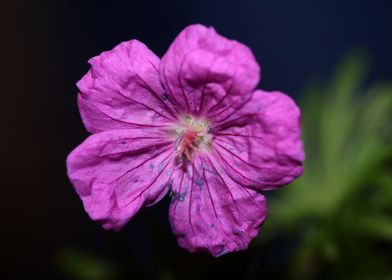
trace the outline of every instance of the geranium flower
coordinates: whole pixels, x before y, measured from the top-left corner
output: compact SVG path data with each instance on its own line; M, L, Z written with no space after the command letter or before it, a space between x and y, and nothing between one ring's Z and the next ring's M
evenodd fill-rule
M87 129L92 135L73 151L67 159L68 174L90 217L102 223L105 229L120 230L142 207L153 205L169 193L172 199L169 212L172 229L177 237L179 245L191 251L205 251L217 256L230 252L246 249L249 243L258 233L267 213L266 199L261 192L288 184L302 173L303 149L300 137L300 111L291 98L281 92L267 92L254 89L259 81L259 67L250 49L238 42L221 37L214 29L199 25L190 25L180 33L161 60L142 43L136 40L121 43L113 49L89 60L92 68L77 84L79 90L78 103L82 119Z

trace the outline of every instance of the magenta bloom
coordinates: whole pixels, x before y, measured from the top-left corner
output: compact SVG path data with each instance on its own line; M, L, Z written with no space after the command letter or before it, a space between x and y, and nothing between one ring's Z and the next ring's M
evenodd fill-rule
M172 229L178 238L179 245L191 251L205 251L217 256L230 252L246 249L249 243L258 233L267 213L266 199L261 192L288 184L302 173L303 147L300 137L300 111L292 99L283 93L254 90L259 81L260 69L250 49L236 41L229 40L216 33L214 29L199 25L191 25L180 33L161 60L137 39L122 43L111 50L89 60L92 69L78 82L78 103L82 119L87 129L92 135L73 151L67 159L68 174L90 217L102 223L105 229L119 230L143 207L155 204L169 192L172 198L169 212Z

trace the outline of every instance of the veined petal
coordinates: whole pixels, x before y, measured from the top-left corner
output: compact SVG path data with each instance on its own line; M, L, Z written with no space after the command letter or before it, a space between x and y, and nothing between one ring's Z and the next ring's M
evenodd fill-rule
M172 167L173 162L172 155L173 150L172 143L165 140L161 136L161 132L151 130L147 133L138 129L107 131L94 134L74 150L67 158L68 175L76 190L83 202L85 209L92 219L101 222L104 228L119 230L142 206L153 204L160 200L167 192L170 184L170 175L169 171Z
M205 115L214 110L219 106L221 108L226 106L242 96L247 95L252 93L259 80L259 75L260 69L250 49L237 41L231 40L219 35L212 27L208 28L202 25L191 25L184 29L176 38L161 61L159 74L163 85L172 103L182 108L182 111L194 114Z
M179 245L191 251L203 251L218 256L231 252L246 249L249 243L257 234L265 218L267 210L265 197L260 193L243 187L232 180L215 160L207 156L199 156L185 169L177 169L174 173L172 185L172 200L169 213L173 231L177 236Z
M259 190L273 189L289 183L302 174L302 163L304 159L303 145L300 136L300 112L294 101L288 96L279 92L265 92L258 89L249 101L238 107L235 113L229 115L223 114L217 117L215 121L214 155L225 168L232 179L241 184Z
M88 131L93 133L106 130L139 127L155 127L174 119L170 104L166 104L164 93L159 80L158 69L160 59L142 43L136 40L132 40L120 44L110 51L107 51L89 60L91 68L88 72L77 84L79 90L78 103L82 119Z

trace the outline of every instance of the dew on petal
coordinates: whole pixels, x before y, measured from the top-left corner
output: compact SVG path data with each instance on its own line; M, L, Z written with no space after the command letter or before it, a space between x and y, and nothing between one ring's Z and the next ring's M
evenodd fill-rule
M195 183L199 190L201 190L201 189L204 184L204 182L201 178L197 177L196 176Z
M187 192L185 191L182 193L181 194L177 192L174 191L171 193L172 201L170 202L174 203L172 202L178 201L183 202L185 199Z
M160 163L157 168L158 173L160 173L161 172L163 167L163 163Z

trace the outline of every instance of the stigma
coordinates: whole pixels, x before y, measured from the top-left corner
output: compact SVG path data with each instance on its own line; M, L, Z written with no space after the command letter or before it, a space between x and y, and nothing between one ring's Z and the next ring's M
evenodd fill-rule
M211 133L212 129L210 122L206 119L198 118L191 116L187 115L180 118L172 130L172 134L175 138L175 148L177 156L176 157L178 162L191 161L194 156L199 153L203 153L209 151L211 148L212 141L212 137Z

